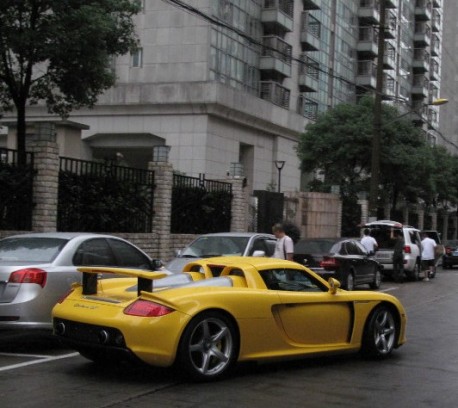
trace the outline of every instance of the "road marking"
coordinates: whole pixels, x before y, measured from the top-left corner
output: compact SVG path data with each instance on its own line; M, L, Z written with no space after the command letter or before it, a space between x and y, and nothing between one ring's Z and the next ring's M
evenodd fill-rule
M44 363L53 361L61 359L71 358L79 355L80 354L77 352L67 354L58 356L40 356L38 360L11 365L3 367L0 367L0 371L7 371L31 365ZM8 354L13 356L28 357L26 356L33 357L37 357L33 355L21 354ZM7 355L7 353L2 353L3 355Z
M381 292L388 292L393 291L398 289L400 287L391 287L378 291Z

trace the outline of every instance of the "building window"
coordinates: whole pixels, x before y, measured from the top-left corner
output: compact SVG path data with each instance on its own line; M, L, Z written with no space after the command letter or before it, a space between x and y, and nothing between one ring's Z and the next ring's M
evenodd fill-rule
M142 48L138 48L132 55L132 67L142 67L142 56L143 52Z

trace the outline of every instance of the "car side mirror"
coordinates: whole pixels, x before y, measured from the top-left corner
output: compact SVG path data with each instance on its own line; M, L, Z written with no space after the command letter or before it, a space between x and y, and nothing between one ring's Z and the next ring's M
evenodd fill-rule
M266 255L265 251L261 250L255 250L252 255L254 257L265 257Z
M328 282L330 287L330 292L331 294L335 294L340 287L340 282L337 280L333 278L329 278Z

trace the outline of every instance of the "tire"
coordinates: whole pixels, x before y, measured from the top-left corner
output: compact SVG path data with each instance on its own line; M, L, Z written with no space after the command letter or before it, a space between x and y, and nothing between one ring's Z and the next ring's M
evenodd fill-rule
M377 268L375 272L374 281L369 284L371 289L379 289L381 285L382 279L382 275L379 269Z
M355 285L354 284L354 276L352 272L349 272L347 275L345 285L345 289L349 291L355 290L354 289Z
M380 305L372 312L366 324L362 341L362 350L363 355L373 358L381 358L386 357L391 354L396 344L397 330L395 317L391 309L384 305Z
M219 379L227 375L234 367L237 360L239 344L238 335L233 323L229 318L222 313L214 311L208 311L196 316L188 325L185 330L180 341L178 352L178 369L182 370L193 379L199 381L209 381Z
M410 272L410 274L411 280L415 281L419 281L420 279L421 266L421 262L419 261L417 261L414 267L413 271Z

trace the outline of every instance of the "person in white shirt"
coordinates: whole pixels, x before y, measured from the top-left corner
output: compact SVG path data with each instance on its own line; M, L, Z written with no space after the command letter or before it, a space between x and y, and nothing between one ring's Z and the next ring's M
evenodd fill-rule
M429 278L434 275L435 259L435 248L437 245L434 239L430 238L427 233L422 233L423 238L421 242L422 251L421 256L422 264L428 268L428 272L425 276L424 281L429 281Z
M272 230L277 240L274 253L272 257L275 258L284 259L292 261L294 252L294 242L285 232L282 224L277 223L273 226Z
M362 239L361 240L361 244L365 247L369 254L370 255L374 255L378 247L377 241L370 235L370 231L367 227L365 230L364 228L364 235Z

